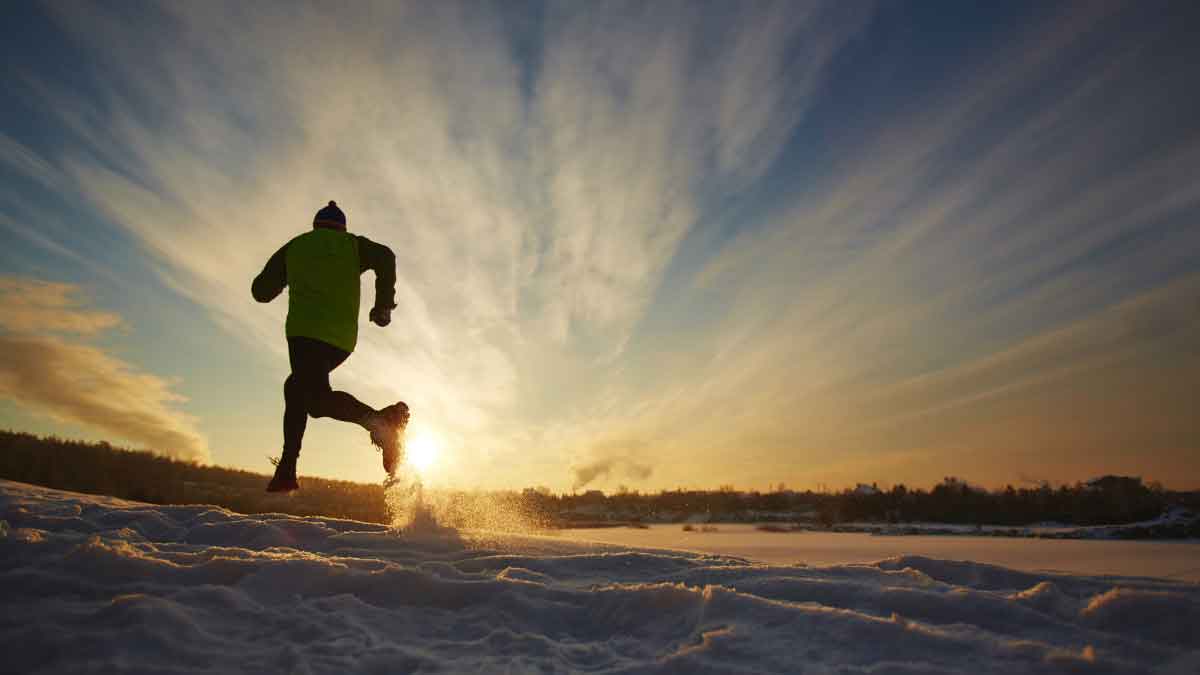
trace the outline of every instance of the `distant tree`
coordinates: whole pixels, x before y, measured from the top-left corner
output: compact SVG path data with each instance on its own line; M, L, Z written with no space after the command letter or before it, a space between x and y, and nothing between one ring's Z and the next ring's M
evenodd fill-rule
M636 520L666 513L681 521L690 515L707 514L717 520L740 520L774 514L790 518L798 512L815 512L817 521L828 526L847 520L912 521L1022 525L1045 521L1081 524L1119 524L1152 519L1171 506L1200 510L1200 492L1171 492L1156 482L1145 482L1139 477L1108 475L1054 489L1044 482L1018 489L1010 484L992 493L951 475L928 490L897 483L884 493L875 483L835 494L787 491L782 482L771 493L739 492L729 483L716 490L669 489L655 494L642 494L623 485L611 497L598 490L558 495L544 486L491 494L498 504L510 504L543 520L565 521L575 518L613 517ZM275 511L304 515L322 515L385 523L388 519L381 486L317 479L306 479L302 493L284 500L262 493L263 474L172 460L166 457L117 448L108 443L86 443L0 430L0 477L63 489L109 495L154 503L215 504L244 513Z

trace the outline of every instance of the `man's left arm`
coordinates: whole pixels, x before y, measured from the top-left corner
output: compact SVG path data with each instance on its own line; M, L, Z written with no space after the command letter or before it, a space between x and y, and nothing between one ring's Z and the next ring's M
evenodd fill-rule
M396 279L395 256L387 246L374 242L363 236L357 235L361 273L369 269L375 272L375 301L369 315L372 322L385 327L390 321L390 312L395 306L395 285Z

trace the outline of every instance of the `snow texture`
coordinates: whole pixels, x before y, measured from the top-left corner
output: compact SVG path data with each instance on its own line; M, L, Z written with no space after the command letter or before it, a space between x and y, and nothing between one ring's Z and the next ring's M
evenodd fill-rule
M1026 526L979 525L917 522L891 523L857 522L839 523L834 529L845 532L858 532L885 535L929 535L1010 536L1065 539L1129 539L1140 533L1148 534L1156 529L1193 527L1200 515L1181 507L1173 507L1156 518L1131 523L1083 526L1068 525L1060 523L1045 523ZM1165 538L1177 538L1179 535L1158 535Z
M156 506L0 481L0 670L22 672L521 672L834 673L1197 672L1200 668L1200 585L1142 578L1091 577L1024 572L971 562L902 556L866 565L772 566L735 558L564 541L556 538L445 530L399 530L361 522L274 514L247 516L210 506Z

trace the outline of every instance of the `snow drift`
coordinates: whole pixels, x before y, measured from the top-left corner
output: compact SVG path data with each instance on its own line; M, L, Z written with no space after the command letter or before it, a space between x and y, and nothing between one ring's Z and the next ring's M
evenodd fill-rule
M553 538L449 531L413 532L353 521L272 514L247 516L208 506L156 506L0 481L0 647L6 670L52 672L107 670L155 672L442 672L477 671L926 673L945 672L1195 672L1200 663L1200 585L1147 579L1038 574L973 563L904 556L872 564L822 567L771 566L734 558L567 542Z

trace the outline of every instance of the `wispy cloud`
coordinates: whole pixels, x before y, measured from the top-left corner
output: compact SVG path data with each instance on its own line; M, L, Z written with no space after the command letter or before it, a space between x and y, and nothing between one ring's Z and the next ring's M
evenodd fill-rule
M133 21L100 6L64 6L58 18L104 69L107 96L91 100L42 82L30 89L80 142L47 161L9 143L9 163L40 181L63 181L147 248L169 282L251 343L281 350L282 305L263 310L249 299L248 282L272 251L311 222L313 210L332 197L347 209L351 229L393 246L398 258L397 320L388 331L365 329L359 352L343 367L355 384L380 401L400 396L456 450L460 469L487 467L479 481L535 482L603 481L620 463L594 448L636 437L655 455L656 480L709 485L714 466L745 481L829 479L902 457L915 467L979 445L997 456L1018 438L964 428L993 429L1009 390L1044 399L1038 430L1071 416L1072 386L1130 380L1124 354L1145 366L1163 353L1188 364L1180 341L1160 341L1157 319L1138 332L1121 329L1127 309L1145 302L1155 317L1191 292L1180 276L1200 249L1195 227L1200 143L1154 72L1178 78L1176 55L1146 31L1113 31L1136 10L1120 3L1073 5L944 68L942 84L883 96L847 81L845 68L868 57L854 41L872 29L873 7L861 3L783 2L706 8L671 3L547 5L520 26L475 4L382 5L351 13L316 5L160 5ZM1146 381L1126 418L1135 424L1168 389ZM817 114L824 115L819 140L792 145ZM1178 448L1198 442L1174 417L1169 425ZM864 100L828 102L831 85Z
M34 180L44 186L53 189L60 189L63 185L62 174L58 169L27 147L5 134L0 133L0 162L7 165L20 174Z
M685 481L709 485L709 463L724 463L758 484L785 473L826 481L885 474L911 480L949 470L1009 477L1022 468L1036 472L1052 461L1060 478L1104 470L1137 472L1200 442L1197 426L1170 401L1180 385L1200 378L1179 331L1195 315L1194 280L1179 280L1200 248L1194 221L1200 193L1181 166L1200 167L1200 144L1165 122L1175 115L1159 85L1137 76L1156 62L1137 33L1117 39L1097 28L1113 18L1109 7L1103 12L1068 13L1026 35L982 64L963 64L969 83L942 102L921 97L844 145L817 183L719 251L693 273L691 288L671 298L671 312L689 317L686 340L665 324L661 338L646 340L636 374L609 380L604 400L625 401L623 408L592 408L594 419L574 418L566 424L601 437L610 430L653 440L657 458ZM1132 137L1123 130L1145 129L1147 115L1160 115L1169 131ZM1161 379L1158 363L1176 366L1174 377ZM1109 392L1083 404L1080 391ZM1053 86L1054 96L1039 100L1037 92Z
M347 366L359 382L392 396L397 390L466 451L483 445L512 452L554 413L554 402L587 401L583 384L624 349L680 243L697 221L703 196L716 184L750 182L768 169L822 79L826 64L861 27L868 13L814 5L800 12L790 2L747 6L729 23L703 22L682 4L551 6L544 12L538 65L521 60L500 17L476 7L444 3L435 10L395 5L359 15L313 7L282 11L264 6L237 9L167 4L151 13L133 42L126 22L97 8L72 8L58 17L81 40L91 45L114 83L109 100L87 101L48 87L39 92L95 153L68 153L61 164L91 202L163 260L168 281L255 342L277 346L280 308L265 311L251 302L245 286L271 251L308 225L313 209L332 197L347 208L351 228L393 246L401 273L396 327L388 332L367 331L360 353Z
M208 449L193 420L170 406L182 400L164 379L143 372L97 347L66 339L61 334L89 336L120 324L119 316L82 307L77 297L80 289L72 285L0 276L0 395L36 412L80 424L147 446L150 451L177 458L208 461Z
M42 331L89 335L120 325L120 318L114 314L80 308L76 296L79 289L71 284L47 282L38 280L8 277L0 277L0 304L4 311L0 315L0 328L19 333L29 333Z
M748 298L749 314L736 316L724 332L752 354L764 347L761 333L789 336L760 361L788 380L795 407L820 411L809 455L859 453L912 444L959 446L977 441L1001 407L985 407L967 426L948 414L910 421L907 430L861 432L875 421L947 400L930 389L904 403L893 398L876 406L874 396L909 377L952 369L962 374L986 362L1004 361L993 381L957 379L962 397L985 396L997 387L1013 387L1035 372L1039 378L1060 377L1075 385L1107 386L1090 364L1137 350L1164 350L1162 358L1179 360L1181 378L1194 378L1187 355L1159 341L1155 331L1125 330L1121 310L1101 311L1149 292L1157 312L1190 305L1188 284L1157 288L1188 269L1186 261L1200 250L1200 236L1185 224L1194 219L1200 194L1179 167L1200 165L1200 150L1194 134L1178 135L1162 88L1138 75L1155 65L1138 33L1114 39L1094 25L1109 18L1071 15L999 53L970 87L954 91L961 105L923 106L894 126L901 134L874 139L866 147L877 159L831 177L838 190L788 214L788 221L740 243L716 260L736 275L724 279ZM1041 401L1038 428L1108 426L1079 415L1071 387L1055 391L1033 384L1021 393ZM1100 456L1129 450L1130 439L1124 434L1056 450L1076 462L1062 473L1099 470ZM1137 429L1148 418L1172 384L1157 381L1147 368L1144 382L1127 394L1124 422ZM1044 433L987 440L979 454L1011 458L1013 452L1056 446ZM1177 443L1196 445L1184 417L1164 417L1160 425L1177 430ZM1136 137L1129 132L1146 128L1147 116L1162 115L1165 131ZM775 330L745 331L745 322L768 319ZM1055 95L1031 106L1037 92L1052 87ZM771 377L746 377L761 391ZM1069 336L1093 336L1095 342L1063 341ZM1035 471L1038 458L1022 458Z

